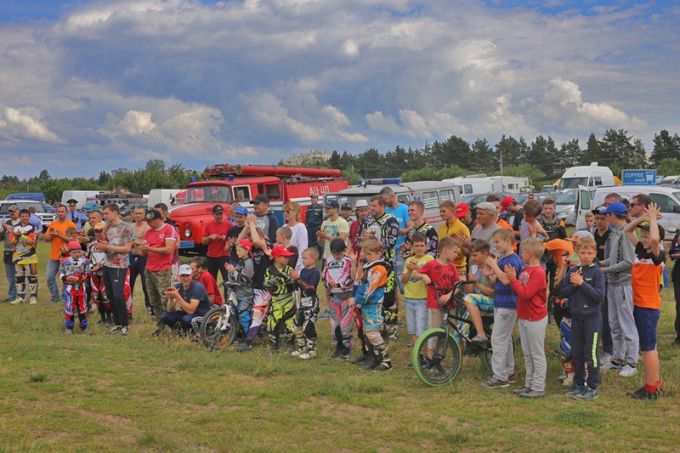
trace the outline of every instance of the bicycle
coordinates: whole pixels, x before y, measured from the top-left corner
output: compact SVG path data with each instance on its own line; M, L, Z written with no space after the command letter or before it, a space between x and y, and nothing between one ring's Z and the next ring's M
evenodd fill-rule
M203 344L210 349L214 350L223 348L225 345L234 343L240 330L242 330L238 317L238 301L235 295L235 288L239 287L240 283L230 282L224 282L222 285L226 288L225 301L222 306L215 306L208 311L201 321L200 326L199 335Z
M479 356L483 366L488 371L491 367L491 356L492 352L490 343L483 345L473 342L468 333L473 326L463 302L464 295L459 289L464 285L471 284L471 281L458 281L452 289L453 298L456 303L453 308L449 306L449 301L441 302L440 298L442 291L434 284L438 302L444 313L444 319L442 327L428 329L419 336L412 350L412 364L418 378L426 384L432 386L440 386L450 383L459 373L462 363L462 341L466 351ZM491 338L492 318L485 316L483 320L484 328L487 338Z

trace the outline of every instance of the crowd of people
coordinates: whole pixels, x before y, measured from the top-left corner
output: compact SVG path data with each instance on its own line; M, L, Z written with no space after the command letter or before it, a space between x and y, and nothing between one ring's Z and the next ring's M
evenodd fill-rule
M567 396L583 400L597 398L601 370L617 370L622 379L636 376L640 350L644 366L644 385L630 397L655 400L661 393L660 367L656 344L665 259L680 260L680 234L665 253L659 209L642 193L628 203L614 192L586 218L587 227L568 238L564 223L556 217L554 199L529 200L522 206L513 198L490 197L475 206L474 218L469 205L445 200L439 207L443 224L437 229L424 220L425 204L417 199L404 206L388 186L369 200L359 200L354 207L329 198L323 207L313 195L303 224L300 204L285 202L283 226L269 209L269 199L261 194L251 201L253 212L235 202L227 219L222 205L212 207L212 220L204 224L202 239L206 254L182 265L178 253L179 235L165 205L133 208L130 219L123 219L115 203L81 214L74 199L57 207L55 219L43 235L32 221L30 212L10 205L10 217L2 227L9 304L37 303L38 281L36 245L39 239L51 243L45 278L52 302L64 304L65 334L73 335L76 317L82 332L88 330L88 314L95 309L109 333L127 335L132 313L132 300L137 279L141 280L145 309L156 321L155 337L169 329L190 332L195 322L226 299L217 283L220 276L234 294L241 333L236 340L237 351L248 352L262 336L272 354L283 350L305 361L317 357L317 318L328 316L334 357L380 373L393 367L388 350L399 334L399 306L404 308L407 331L413 343L428 328L439 327L457 300L462 300L475 331L471 342L492 348L492 377L480 384L487 389L507 388L516 381L512 336L517 324L526 371L524 384L512 390L516 396L532 398L544 396L547 367L544 338L549 324L555 324L561 335L562 382L571 387ZM437 367L435 349L420 358L422 367ZM673 267L676 304L680 303L680 269ZM493 331L488 338L483 326L483 317L493 316ZM676 344L680 344L680 322L676 321ZM320 316L320 301L326 302L327 310Z

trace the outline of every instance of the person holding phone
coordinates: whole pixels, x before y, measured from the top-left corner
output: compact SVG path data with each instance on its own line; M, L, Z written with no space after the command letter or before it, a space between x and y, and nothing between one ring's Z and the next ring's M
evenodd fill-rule
M191 331L191 321L196 317L205 315L210 308L210 302L208 294L205 288L200 282L193 280L191 266L185 264L180 266L179 273L180 282L172 286L167 287L164 292L165 296L176 305L177 309L172 311L165 311L160 315L158 329L153 335L158 337L167 325L173 328L177 328L183 331Z

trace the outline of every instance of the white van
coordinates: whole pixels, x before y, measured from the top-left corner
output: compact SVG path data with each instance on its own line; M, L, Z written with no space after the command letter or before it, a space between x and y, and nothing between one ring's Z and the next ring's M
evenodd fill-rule
M176 204L176 195L184 189L152 189L148 195L147 201L147 205L151 207L156 205L158 203L163 203L170 207L174 207Z
M502 176L494 176L488 177L484 175L471 175L469 176L459 177L443 180L460 186L460 195L480 194L496 192L506 192L519 194L522 188L529 186L529 179L526 177Z
M608 167L598 166L598 162L594 162L587 166L577 166L568 168L563 174L557 187L557 190L561 190L576 189L580 186L589 187L615 186L615 180L612 172Z
M369 202L374 195L378 195L385 186L391 188L399 202L406 204L413 200L419 200L423 202L425 209L424 220L437 228L442 221L439 211L439 206L442 201L449 200L457 204L459 200L459 191L457 185L443 181L422 181L401 183L398 177L382 180L389 183L378 183L381 181L371 180L372 184L356 186L333 193L324 194L324 201L331 199L337 200L339 204L349 203L353 209L360 198Z
M67 190L62 193L62 198L61 200L62 204L66 204L69 199L75 199L78 203L78 208L81 209L85 208L87 204L87 200L95 198L97 194L105 193L104 191L98 190Z
M585 213L603 204L606 196L611 193L616 193L625 199L630 200L635 196L639 194L646 194L658 205L662 215L659 224L665 229L667 233L674 233L680 224L680 188L669 186L624 185L623 186L607 187L603 187L592 189L581 187L578 191L577 203L578 209L576 225L577 229L585 227Z

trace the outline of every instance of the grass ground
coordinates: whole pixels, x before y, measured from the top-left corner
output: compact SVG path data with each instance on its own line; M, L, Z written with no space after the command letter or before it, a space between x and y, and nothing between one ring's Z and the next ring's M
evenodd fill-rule
M599 400L581 403L566 398L558 380L559 362L550 355L547 395L544 399L528 401L511 396L508 390L484 390L478 385L482 377L478 360L468 357L457 380L444 388L426 388L405 365L409 353L405 331L391 350L396 368L386 374L362 373L352 365L329 360L330 348L327 321L319 321L321 357L307 362L284 355L270 357L261 349L243 355L231 351L211 352L186 339L150 337L153 327L137 297L135 319L128 337L108 336L95 322L90 335L63 336L62 307L48 304L44 276L47 246L40 246L40 302L37 306L0 304L0 451L86 450L109 451L407 451L419 450L446 451L574 451L578 450L625 451L636 448L659 451L677 451L680 432L680 407L677 399L680 376L680 348L672 347L674 310L669 290L665 290L659 344L666 395L657 402L633 401L624 394L641 386L641 375L627 380L605 372ZM558 340L556 328L550 325L546 350L553 350ZM0 295L6 296L6 280L0 276Z

